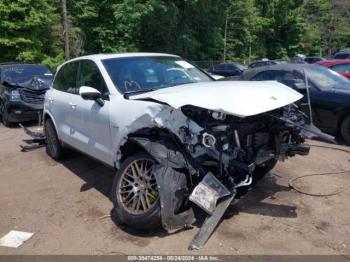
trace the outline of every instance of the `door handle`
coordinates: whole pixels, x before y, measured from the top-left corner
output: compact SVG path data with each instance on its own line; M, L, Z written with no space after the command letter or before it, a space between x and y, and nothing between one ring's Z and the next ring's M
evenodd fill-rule
M54 99L50 97L48 97L48 100L51 104L54 100Z
M77 104L70 102L69 105L70 105L72 109L76 109L77 105Z

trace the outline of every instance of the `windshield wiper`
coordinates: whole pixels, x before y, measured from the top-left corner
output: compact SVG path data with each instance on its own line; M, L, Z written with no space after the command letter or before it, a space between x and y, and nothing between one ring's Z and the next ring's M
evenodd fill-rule
M124 94L123 94L125 98L129 98L130 96L144 93L157 90L156 88L150 88L148 89L144 89L140 90L130 91L124 92Z

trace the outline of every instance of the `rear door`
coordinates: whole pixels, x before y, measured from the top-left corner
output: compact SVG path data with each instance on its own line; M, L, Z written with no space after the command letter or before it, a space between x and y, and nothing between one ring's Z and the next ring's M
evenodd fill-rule
M48 101L46 107L53 117L54 121L56 125L57 132L59 139L68 144L76 147L74 136L76 136L76 127L82 122L81 117L76 111L78 100L78 95L76 85L78 68L79 62L69 62L71 63L64 64L57 73L56 77L53 84L53 88L47 92L46 96Z

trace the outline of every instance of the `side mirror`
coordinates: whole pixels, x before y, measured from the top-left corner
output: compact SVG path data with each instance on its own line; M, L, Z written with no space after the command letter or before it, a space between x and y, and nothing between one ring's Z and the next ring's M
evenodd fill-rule
M81 97L85 100L91 100L95 101L101 106L105 105L104 104L104 100L102 98L102 94L96 89L91 87L85 86L83 86L79 88L79 93Z

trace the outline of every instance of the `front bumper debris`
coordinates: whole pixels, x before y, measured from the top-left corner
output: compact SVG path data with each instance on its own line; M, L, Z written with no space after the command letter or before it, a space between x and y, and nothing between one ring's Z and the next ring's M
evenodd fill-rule
M206 174L206 175L199 184L195 187L188 199L200 207L204 210L211 215L214 213L218 199L227 196L232 193L210 172Z

